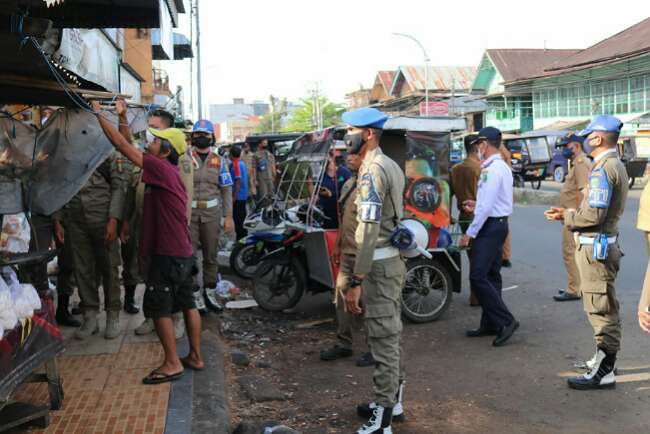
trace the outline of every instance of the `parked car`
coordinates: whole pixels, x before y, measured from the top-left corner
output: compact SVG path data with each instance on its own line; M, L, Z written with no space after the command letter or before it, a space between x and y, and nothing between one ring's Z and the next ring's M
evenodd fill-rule
M541 186L541 182L546 176L546 168L551 159L549 148L546 135L537 135L529 133L523 135L510 135L504 136L503 142L506 147L511 153L511 157L514 185L517 187L524 187L526 182L530 182L533 188L539 189Z
M551 177L554 181L563 183L568 172L568 160L562 154L562 149L557 147L561 138L571 133L569 130L537 130L522 134L521 137L534 137L545 136L548 146L549 152L551 156L545 170L545 175Z

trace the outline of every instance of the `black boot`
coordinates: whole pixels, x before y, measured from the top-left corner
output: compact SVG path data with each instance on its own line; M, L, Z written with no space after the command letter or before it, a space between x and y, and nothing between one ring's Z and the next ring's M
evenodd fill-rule
M59 294L58 297L58 304L56 312L56 322L60 325L71 327L81 327L81 322L72 316L69 311L69 295Z
M573 389L582 390L602 389L615 388L616 384L615 373L616 353L606 353L603 349L598 349L596 356L588 364L593 363L588 372L581 376L577 377L568 378L568 386Z
M348 348L344 348L336 344L334 347L321 351L320 356L321 361L331 361L336 360L342 358L349 357L353 354L352 350Z
M373 413L368 422L361 427L357 432L357 434L392 434L392 430L391 425L393 408L386 408L378 405L374 408Z
M130 314L135 314L139 313L140 309L136 304L134 299L136 286L134 285L124 285L125 292L124 301L124 311Z
M398 391L396 397L396 403L392 410L392 422L403 422L405 419L403 405L404 385L404 381L400 381ZM372 417L374 411L378 406L374 401L369 403L365 403L357 406L357 414L364 419Z

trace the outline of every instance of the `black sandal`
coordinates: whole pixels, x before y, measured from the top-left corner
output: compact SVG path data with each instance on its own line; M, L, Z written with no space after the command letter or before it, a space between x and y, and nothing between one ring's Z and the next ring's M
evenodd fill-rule
M183 376L184 370L174 374L166 374L157 370L154 370L142 380L143 384L149 385L153 385L160 384L177 380Z

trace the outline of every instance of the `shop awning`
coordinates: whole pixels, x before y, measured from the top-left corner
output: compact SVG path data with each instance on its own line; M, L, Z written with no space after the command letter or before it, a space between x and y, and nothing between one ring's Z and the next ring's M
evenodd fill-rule
M167 8L166 3L162 3L158 0L68 0L48 7L47 3L42 0L0 0L0 13L4 16L29 10L29 16L53 20L54 27L61 28L156 28L160 26L160 6Z
M193 58L192 44L186 36L180 33L173 32L173 59L170 58L165 51L161 42L161 33L159 29L153 29L151 35L153 54L153 60L181 60L187 58Z

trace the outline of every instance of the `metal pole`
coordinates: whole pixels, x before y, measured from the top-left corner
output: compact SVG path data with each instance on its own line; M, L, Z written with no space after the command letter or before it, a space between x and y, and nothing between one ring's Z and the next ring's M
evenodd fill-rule
M200 34L200 23L199 6L200 0L196 0L196 13L195 17L196 21L196 32L197 62L197 94L198 114L198 118L201 119L203 118L202 93L202 83L201 78L202 74L201 67L201 57Z
M190 74L189 73L190 81L189 83L190 87L189 112L191 117L195 116L194 115L194 106L193 102L194 96L194 78L193 71L194 55L190 59L190 66L189 64ZM192 20L194 12L194 1L190 0L190 44L194 43L193 34L194 26Z
M429 114L429 90L428 71L430 59L426 50L422 44L414 37L410 35L401 33L393 33L393 35L398 36L404 37L410 39L416 43L421 49L424 55L425 79L425 115L428 116Z

